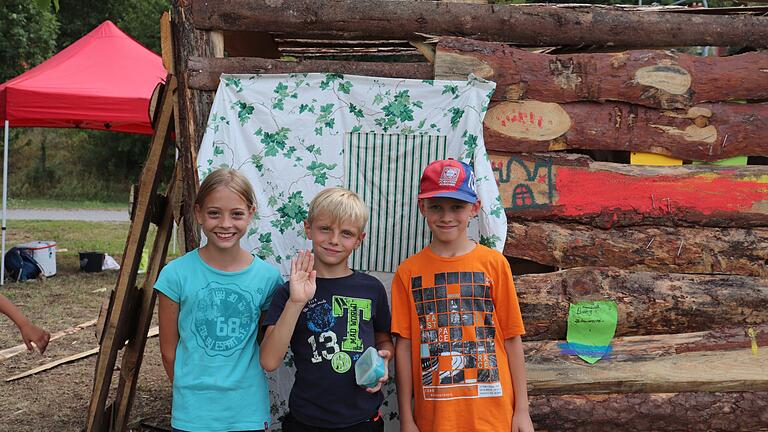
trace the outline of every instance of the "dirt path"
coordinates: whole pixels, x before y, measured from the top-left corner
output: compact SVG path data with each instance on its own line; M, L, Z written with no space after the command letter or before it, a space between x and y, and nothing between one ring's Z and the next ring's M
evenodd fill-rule
M74 220L87 221L110 222L120 222L129 221L128 210L106 210L64 209L8 209L7 214L8 220Z

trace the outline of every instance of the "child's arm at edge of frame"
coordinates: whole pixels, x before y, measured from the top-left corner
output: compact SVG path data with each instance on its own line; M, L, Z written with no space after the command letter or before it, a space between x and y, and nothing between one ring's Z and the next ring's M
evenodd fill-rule
M174 367L177 347L179 339L178 323L179 305L164 294L158 292L159 301L158 308L159 330L160 345L162 362L167 375L172 383L174 378Z
M32 342L38 348L41 354L45 353L50 337L50 333L32 323L11 301L0 293L0 311L11 319L17 327L28 350L32 352Z
M397 389L398 406L400 418L400 432L418 432L419 430L413 417L412 399L413 393L412 358L411 357L411 340L398 335L396 337L395 360L396 371L395 378Z
M527 389L527 380L524 360L524 354L522 341L520 335L504 340L504 344L507 355L510 372L513 384L514 398L514 409L512 425L512 432L533 432L534 430L530 416Z

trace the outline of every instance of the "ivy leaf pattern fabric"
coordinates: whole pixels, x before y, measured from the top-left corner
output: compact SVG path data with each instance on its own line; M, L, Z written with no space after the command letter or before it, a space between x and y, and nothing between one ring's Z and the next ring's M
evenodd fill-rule
M506 230L506 219L482 137L482 123L495 83L470 76L467 81L414 80L314 73L266 75L222 75L198 156L198 168L200 179L219 167L232 167L244 173L255 187L258 209L242 245L266 261L280 268L282 274L287 275L290 269L290 258L299 250L310 246L302 231L309 201L323 188L335 186L347 187L359 193L371 210L372 218L366 229L368 235L363 247L353 255L353 266L356 270L393 272L400 262L426 245L431 237L416 207L420 171L432 160L449 157L465 161L474 167L482 206L479 217L470 225L469 236L490 247L502 251Z

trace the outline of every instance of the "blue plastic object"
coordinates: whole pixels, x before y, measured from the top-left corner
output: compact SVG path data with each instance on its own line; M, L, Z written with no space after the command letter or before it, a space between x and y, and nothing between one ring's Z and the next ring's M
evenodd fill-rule
M378 350L374 347L368 347L355 364L355 376L357 384L364 387L371 388L376 386L385 373L385 360L378 354Z

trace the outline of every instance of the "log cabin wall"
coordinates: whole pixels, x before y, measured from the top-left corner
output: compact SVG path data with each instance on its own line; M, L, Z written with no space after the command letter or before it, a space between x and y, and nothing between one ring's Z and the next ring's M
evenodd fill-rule
M538 271L515 276L528 333L525 339L532 416L538 431L764 430L768 422L768 354L763 347L768 341L768 169L763 164L768 151L768 26L767 7L712 10L551 5L502 5L376 0L178 0L173 2L174 55L180 90L182 160L187 173L194 173L194 155L200 142L220 73L329 72L424 79L465 79L469 72L498 83L485 123L485 138L509 220L505 253L516 268ZM592 366L562 352L557 343L564 339L569 303L600 298L618 303L619 321L611 355ZM749 166L710 165L652 166L629 165L629 151L654 153L691 161L710 161L747 155ZM701 58L670 47L706 46L732 47L744 53ZM184 218L188 250L197 245L193 218ZM191 203L198 183L193 174L185 177L185 203Z

